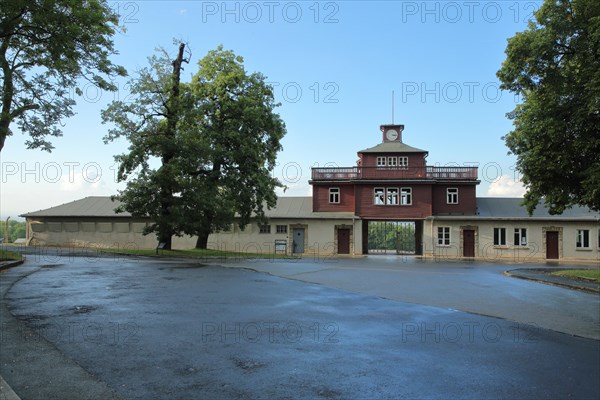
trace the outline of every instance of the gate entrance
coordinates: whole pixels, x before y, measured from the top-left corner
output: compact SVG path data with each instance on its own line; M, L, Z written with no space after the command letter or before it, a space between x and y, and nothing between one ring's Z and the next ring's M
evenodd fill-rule
M394 254L413 255L417 253L416 248L417 239L416 238L416 224L412 221L368 221L368 254Z

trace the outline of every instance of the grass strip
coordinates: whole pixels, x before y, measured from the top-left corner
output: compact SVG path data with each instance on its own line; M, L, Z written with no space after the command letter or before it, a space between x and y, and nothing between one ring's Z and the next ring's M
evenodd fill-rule
M18 261L22 259L22 255L20 253L12 251L4 250L0 250L0 261Z
M578 279L590 280L591 281L600 282L600 269L575 269L573 270L563 270L552 272L552 275L568 277Z

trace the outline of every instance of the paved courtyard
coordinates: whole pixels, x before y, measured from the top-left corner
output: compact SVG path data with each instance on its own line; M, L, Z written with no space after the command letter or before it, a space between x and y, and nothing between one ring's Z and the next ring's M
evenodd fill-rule
M410 258L374 257L357 259L247 260L190 262L141 259L30 256L26 264L0 274L2 286L0 373L22 399L117 398L132 399L331 398L495 398L528 399L598 398L600 394L600 298L595 295L508 277L501 273L513 266L494 264L420 262Z

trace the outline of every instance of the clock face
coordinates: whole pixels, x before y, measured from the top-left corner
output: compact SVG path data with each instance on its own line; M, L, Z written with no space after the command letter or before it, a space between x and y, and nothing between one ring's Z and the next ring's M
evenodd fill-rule
M393 141L397 139L398 137L399 136L397 131L393 129L391 129L386 132L386 138L391 141Z

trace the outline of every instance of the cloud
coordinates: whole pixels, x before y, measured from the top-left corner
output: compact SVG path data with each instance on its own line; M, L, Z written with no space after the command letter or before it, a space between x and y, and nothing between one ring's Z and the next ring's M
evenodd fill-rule
M487 196L498 197L521 197L525 194L526 190L521 181L516 181L508 175L503 175L490 184L486 194Z
M294 184L282 182L288 187L284 192L284 188L276 188L275 192L276 192L277 196L284 197L300 196L301 197L312 196L312 186L307 183L298 183Z
M87 176L80 174L74 174L70 175L63 175L60 180L59 185L61 192L79 192L82 196L97 195L102 195L106 190L108 186L105 181L101 179L101 175Z

